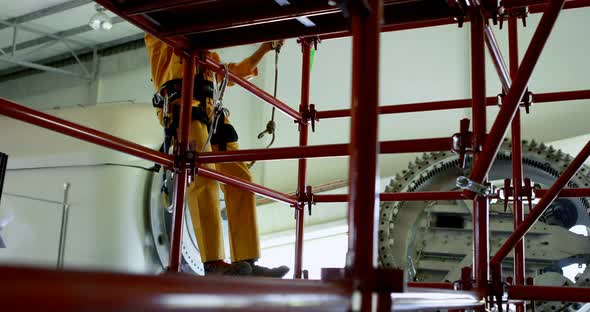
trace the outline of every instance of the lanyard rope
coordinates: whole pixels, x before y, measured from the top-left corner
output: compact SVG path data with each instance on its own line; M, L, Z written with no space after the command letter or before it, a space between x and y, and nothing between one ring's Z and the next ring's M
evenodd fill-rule
M272 137L270 143L265 147L268 149L274 144L276 136L276 132L275 113L276 109L273 105L271 116L271 118L266 125L266 129L259 133L257 137L259 139L263 139L266 134L270 134ZM277 97L278 79L279 68L278 66L279 60L279 56L281 45L273 43L273 48L275 51L275 65L274 82L273 97L275 98ZM247 166L248 168L252 168L257 161L251 161Z

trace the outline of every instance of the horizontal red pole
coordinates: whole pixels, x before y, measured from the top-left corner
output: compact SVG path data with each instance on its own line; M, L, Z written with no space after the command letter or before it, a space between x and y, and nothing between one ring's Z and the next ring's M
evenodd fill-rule
M462 191L449 191L447 192L414 192L392 193L380 193L380 201L410 201L443 200L459 200L466 199ZM316 203L341 202L348 202L348 194L319 194L313 196ZM559 198L569 198L590 197L590 188L578 188L576 189L563 189L558 195ZM539 198L544 196L548 190L546 189L534 189L535 197Z
M97 130L93 129L41 112L32 109L5 99L0 98L0 114L15 119L66 135L91 143L128 154L160 164L165 167L170 168L174 165L173 156L165 154L143 146L111 135Z
M437 283L417 282L408 282L407 285L408 287L419 288L443 289L454 289L455 285L452 283Z
M302 115L296 110L287 105L253 84L230 71L229 74L230 80L243 88L252 94L275 107L282 112L296 121L301 121ZM222 65L207 57L206 62L201 62L212 70L219 71L223 69Z
M348 194L319 194L313 196L314 202L319 203L324 203L343 202L348 202Z
M205 22L195 23L191 20L188 25L176 25L169 30L162 32L162 36L166 37L202 33L206 32L226 30L270 23L275 23L290 20L299 17L309 17L337 13L341 12L339 8L322 2L312 1L308 2L304 2L297 6L288 6L263 10L259 8L250 12L234 12L239 14L232 16L218 16Z
M509 286L507 290L509 300L529 300L552 301L577 302L590 302L590 288L578 287L561 287L539 286L519 286L515 285L513 286Z
M501 4L506 9L523 7L533 5L545 4L549 1L545 0L502 0Z
M446 192L416 192L394 193L384 193L380 194L380 201L420 201L443 200L460 200L465 198L461 191L450 191Z
M224 162L247 161L277 160L282 159L296 159L311 158L332 157L348 155L348 144L333 144L331 145L285 147L283 148L256 149L232 151L214 152L205 152L198 155L197 163L217 163Z
M325 157L336 157L349 155L349 144L333 144L329 145L287 147L283 148L257 149L233 151L213 152L200 153L197 158L197 162L202 163L213 163L243 161L251 161L289 159L318 158ZM452 150L452 138L433 138L429 139L404 140L380 142L380 153L385 154L406 153L440 151Z
M447 192L414 192L392 193L380 193L380 201L420 201L443 200L460 200L465 198L461 191L451 191ZM314 195L314 201L317 203L340 202L348 202L348 194L320 194L318 195Z
M509 9L522 7L529 6L529 13L540 13L544 11L549 0L503 0L502 4L504 8ZM572 9L590 6L590 0L567 0L564 5L563 9Z
M427 102L416 103L384 106L379 107L379 114L390 114L407 113L454 109L467 108L471 107L471 99L459 99L457 100L451 100ZM350 117L351 113L350 109L340 109L342 110L321 111L317 112L317 117L320 119L337 118ZM496 97L490 97L487 105L497 105L497 101ZM492 100L493 104L488 103Z
M586 99L590 99L590 90L579 90L575 91L570 91L556 92L533 94L533 101L536 103L552 102L563 101L569 101Z
M353 291L349 284L341 283L333 283L304 280L290 280L255 278L237 278L216 276L206 277L178 274L167 274L158 276L95 272L58 271L43 269L11 267L0 267L1 284L0 284L3 311L31 311L38 310L55 312L72 311L246 311L348 311Z
M226 175L218 171L208 168L200 167L198 170L198 175L212 179L228 185L234 186L242 189L250 191L262 196L281 202L294 206L297 204L298 200L293 196L273 190L269 188L259 185L243 179L231 176Z
M454 24L458 23L452 18L440 18L442 19L437 19L422 21L411 22L383 25L381 28L381 32L388 32L405 30L430 27ZM353 36L350 31L346 30L318 36L321 40L325 40L334 39Z
M590 197L590 188L577 188L573 189L563 189L558 195L559 198L573 198L586 197ZM536 189L538 190L534 190L535 196L538 197L542 198L544 196L548 193L548 189Z
M519 225L495 254L491 261L492 265L497 267L529 230L551 204L556 199L558 195L583 165L590 155L590 142L588 142L582 150L554 183L549 190L547 190L542 198L525 218L523 222Z
M389 114L410 113L432 111L456 109L470 108L472 99L458 99L456 100L449 100L396 105L382 106L378 109L380 114ZM533 97L534 103L541 103L590 99L590 90L577 90L575 91L552 92L546 93L535 93ZM321 111L317 112L317 118L322 119L339 118L350 117L350 109L341 109L337 110ZM487 97L486 102L487 106L498 106L497 97Z

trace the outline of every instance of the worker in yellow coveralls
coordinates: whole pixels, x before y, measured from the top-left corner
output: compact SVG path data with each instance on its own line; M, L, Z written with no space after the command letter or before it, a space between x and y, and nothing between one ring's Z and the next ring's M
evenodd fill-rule
M289 271L289 267L267 268L254 264L260 255L260 250L256 217L255 197L253 193L228 185L220 186L224 193L229 227L229 238L232 263L225 262L224 248L219 203L219 187L216 181L198 175L194 182L187 187L187 197L191 217L206 275L214 274L229 275L247 275L273 277L282 277ZM154 102L160 122L173 138L178 130L178 119L183 70L182 59L173 49L150 34L145 34L145 41L151 66L153 84L157 91ZM198 71L201 66L197 66L194 91L193 108L189 142L194 140L196 151L209 151L238 150L237 134L226 116L221 116L214 135L207 144L213 113L213 72L205 69ZM263 44L249 57L238 63L228 64L228 69L244 79L252 78L258 75L257 66L265 54L273 49L273 43L269 42ZM252 180L249 170L244 162L214 164L208 166L229 175L250 181ZM166 100L168 111L165 117L162 102L163 96L167 96ZM218 54L210 52L209 57L219 62ZM217 78L223 79L223 75L218 73Z

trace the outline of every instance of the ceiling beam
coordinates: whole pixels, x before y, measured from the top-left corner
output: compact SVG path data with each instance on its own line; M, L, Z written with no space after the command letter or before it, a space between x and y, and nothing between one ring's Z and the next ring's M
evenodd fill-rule
M59 4L36 11L19 16L8 19L6 20L13 24L18 24L25 23L45 17L51 15L59 13L93 2L92 0L72 0L67 2ZM0 30L11 27L6 25L0 25Z
M70 76L86 80L91 80L90 76L61 69L30 62L15 59L10 57L0 56L0 62L5 62L15 64L21 66L27 67L43 71L59 74Z
M99 51L121 46L126 45L132 42L143 42L144 33L140 33L115 40L99 44L95 46ZM60 62L64 62L71 60L71 64L76 64L70 52L62 54L50 57L40 60L36 61L36 63L46 66L50 66L53 64ZM18 67L13 67L2 70L0 70L0 83L6 76L29 70ZM93 51L94 47L88 47L74 51L84 61L88 58Z
M94 31L88 24L80 26L44 36L27 41L21 42L16 45L16 51L22 50L45 44L52 41L59 40L63 40L70 37L82 34L87 32ZM120 23L124 21L120 16L116 16L111 19L113 25ZM12 45L10 46L2 47L0 50L8 51L8 50L12 49Z

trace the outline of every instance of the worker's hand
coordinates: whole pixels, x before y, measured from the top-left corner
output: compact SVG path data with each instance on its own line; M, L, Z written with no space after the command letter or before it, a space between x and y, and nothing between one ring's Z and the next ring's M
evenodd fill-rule
M277 40L273 41L264 43L264 45L267 51L280 50L284 43L284 40Z

